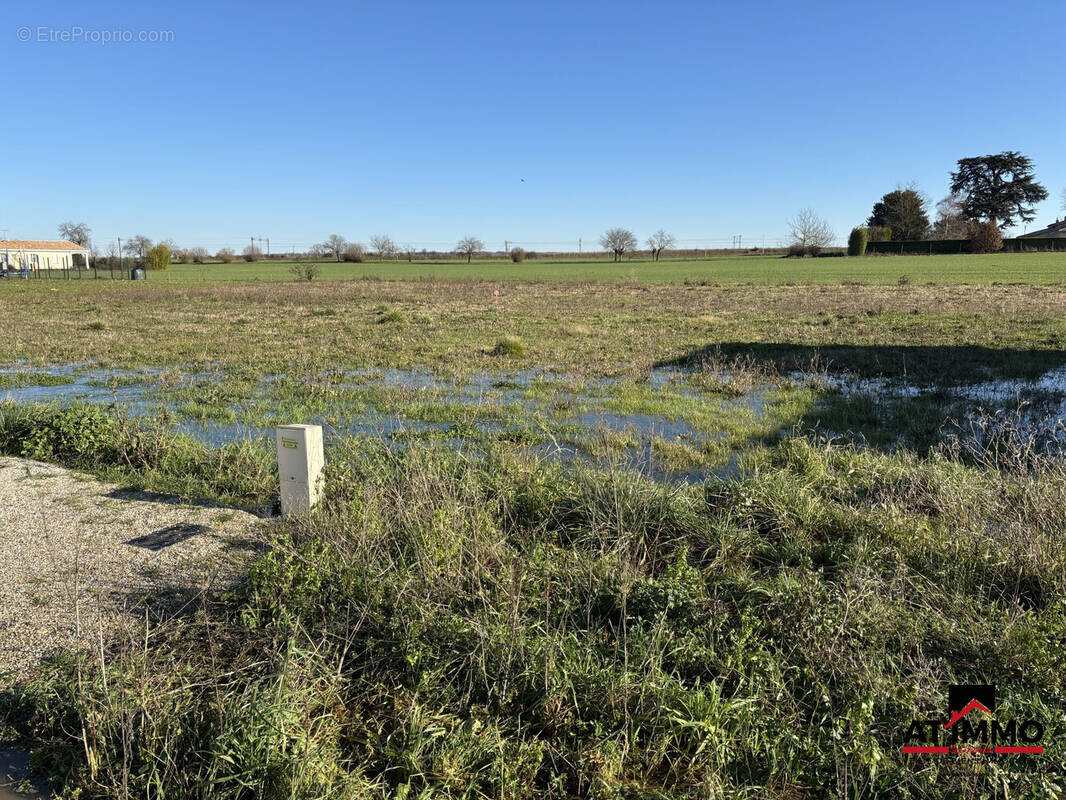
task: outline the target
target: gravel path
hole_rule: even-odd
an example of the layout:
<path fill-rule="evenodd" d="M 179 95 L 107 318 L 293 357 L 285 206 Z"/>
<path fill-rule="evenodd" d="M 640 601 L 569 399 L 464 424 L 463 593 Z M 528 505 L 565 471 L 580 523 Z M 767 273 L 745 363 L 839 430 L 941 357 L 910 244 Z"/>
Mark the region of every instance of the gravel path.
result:
<path fill-rule="evenodd" d="M 0 688 L 30 675 L 42 656 L 52 649 L 94 644 L 123 631 L 143 630 L 147 614 L 174 610 L 233 584 L 240 574 L 240 568 L 264 541 L 264 521 L 244 511 L 184 503 L 164 496 L 124 491 L 72 470 L 22 459 L 0 457 Z"/>

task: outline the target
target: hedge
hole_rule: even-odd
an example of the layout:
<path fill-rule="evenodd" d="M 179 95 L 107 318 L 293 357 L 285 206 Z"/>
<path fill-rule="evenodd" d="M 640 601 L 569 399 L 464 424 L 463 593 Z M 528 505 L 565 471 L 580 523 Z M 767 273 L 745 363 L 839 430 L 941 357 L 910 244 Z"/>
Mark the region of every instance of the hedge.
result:
<path fill-rule="evenodd" d="M 948 240 L 898 241 L 877 242 L 872 241 L 867 244 L 867 253 L 894 254 L 948 254 L 969 252 L 969 240 L 954 239 Z M 1066 251 L 1066 238 L 1023 238 L 1004 239 L 1003 251 L 1010 252 L 1043 251 Z"/>

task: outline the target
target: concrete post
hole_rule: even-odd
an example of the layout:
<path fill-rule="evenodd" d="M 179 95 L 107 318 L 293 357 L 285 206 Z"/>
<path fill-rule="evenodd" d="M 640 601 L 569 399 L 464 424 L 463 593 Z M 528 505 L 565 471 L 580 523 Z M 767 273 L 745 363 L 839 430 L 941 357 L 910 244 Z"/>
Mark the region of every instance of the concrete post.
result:
<path fill-rule="evenodd" d="M 322 496 L 321 475 L 324 464 L 322 427 L 317 425 L 289 425 L 276 427 L 276 441 L 279 470 L 281 509 L 284 516 L 309 514 Z"/>

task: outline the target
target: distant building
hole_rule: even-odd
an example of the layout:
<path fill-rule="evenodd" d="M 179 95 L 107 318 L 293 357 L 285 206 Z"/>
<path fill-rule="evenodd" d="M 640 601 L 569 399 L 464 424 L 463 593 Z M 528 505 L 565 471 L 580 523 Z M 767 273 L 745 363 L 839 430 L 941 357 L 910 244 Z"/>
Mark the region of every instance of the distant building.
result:
<path fill-rule="evenodd" d="M 1023 239 L 1036 238 L 1066 238 L 1066 218 L 1062 221 L 1055 220 L 1056 222 L 1044 229 L 1037 231 L 1027 233 L 1015 238 Z"/>
<path fill-rule="evenodd" d="M 75 268 L 86 268 L 88 252 L 86 248 L 69 241 L 23 240 L 0 240 L 0 272 L 37 272 L 43 270 L 59 270 Z M 78 263 L 75 263 L 74 255 L 79 256 Z"/>

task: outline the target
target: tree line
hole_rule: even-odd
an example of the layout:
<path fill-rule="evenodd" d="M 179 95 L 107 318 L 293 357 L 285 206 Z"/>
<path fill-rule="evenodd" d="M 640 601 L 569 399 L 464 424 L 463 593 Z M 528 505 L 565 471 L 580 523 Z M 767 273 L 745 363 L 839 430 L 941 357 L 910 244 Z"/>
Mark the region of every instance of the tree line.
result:
<path fill-rule="evenodd" d="M 249 262 L 263 260 L 265 254 L 254 242 L 244 247 L 239 256 L 233 248 L 221 248 L 212 256 L 206 247 L 180 247 L 170 238 L 156 243 L 149 237 L 140 234 L 108 242 L 102 251 L 91 242 L 91 228 L 85 223 L 63 222 L 57 228 L 62 239 L 90 248 L 93 263 L 101 262 L 112 267 L 120 264 L 144 266 L 154 270 L 165 269 L 170 263 L 203 264 L 213 259 L 227 264 L 239 258 Z M 369 252 L 381 259 L 405 257 L 409 262 L 417 254 L 413 247 L 400 247 L 388 234 L 374 234 L 369 237 L 369 248 L 360 242 L 349 240 L 339 234 L 333 234 L 312 246 L 307 253 L 299 254 L 304 258 L 330 259 L 339 262 L 363 262 Z M 600 238 L 601 247 L 617 261 L 638 250 L 638 240 L 633 232 L 624 228 L 609 228 Z M 657 262 L 664 252 L 674 247 L 676 238 L 660 228 L 646 239 L 646 249 Z M 471 262 L 473 257 L 485 253 L 485 245 L 479 237 L 468 235 L 459 240 L 452 252 Z M 529 253 L 519 246 L 508 250 L 509 257 L 516 263 L 524 261 Z"/>
<path fill-rule="evenodd" d="M 915 186 L 900 187 L 886 194 L 875 203 L 865 226 L 866 240 L 877 241 L 968 240 L 975 252 L 991 252 L 1002 248 L 1001 227 L 1032 222 L 1036 215 L 1036 204 L 1048 198 L 1048 190 L 1035 179 L 1033 160 L 1017 151 L 1005 151 L 1000 153 L 959 159 L 952 173 L 949 194 L 936 204 L 936 217 L 930 222 L 927 197 Z M 862 228 L 855 228 L 849 240 L 849 252 L 857 252 L 864 249 Z M 1066 191 L 1062 200 L 1066 208 Z"/>
<path fill-rule="evenodd" d="M 950 193 L 936 204 L 936 217 L 930 222 L 928 197 L 913 185 L 895 188 L 876 201 L 864 225 L 852 229 L 848 245 L 849 254 L 862 254 L 870 241 L 969 240 L 974 250 L 986 252 L 1002 248 L 1000 226 L 1009 227 L 1018 222 L 1032 222 L 1035 218 L 1035 204 L 1048 198 L 1048 190 L 1035 179 L 1032 160 L 1018 151 L 1006 151 L 996 154 L 959 159 L 951 177 Z M 102 257 L 112 266 L 126 258 L 150 268 L 163 269 L 173 261 L 202 264 L 212 258 L 206 247 L 178 247 L 171 239 L 156 243 L 141 234 L 107 244 Z M 835 236 L 829 224 L 810 208 L 799 211 L 788 223 L 790 235 L 789 256 L 818 255 L 833 244 Z M 364 261 L 368 248 L 337 233 L 310 248 L 309 257 L 356 262 Z M 613 226 L 600 235 L 599 244 L 616 262 L 639 250 L 638 238 L 630 229 Z M 388 234 L 375 234 L 369 237 L 369 250 L 381 259 L 405 256 L 410 262 L 415 254 L 412 247 L 401 248 Z M 58 226 L 60 237 L 91 249 L 91 257 L 96 261 L 102 256 L 91 243 L 91 230 L 86 223 L 64 222 Z M 661 228 L 645 239 L 645 248 L 655 261 L 676 245 L 676 238 Z M 453 252 L 469 261 L 486 250 L 483 241 L 469 234 L 458 241 Z M 240 256 L 246 261 L 259 261 L 265 255 L 253 242 L 244 248 Z M 226 264 L 239 257 L 232 248 L 222 248 L 213 257 Z M 524 261 L 528 253 L 517 246 L 508 252 L 514 262 Z M 1066 192 L 1064 188 L 1061 204 L 1066 211 Z"/>
<path fill-rule="evenodd" d="M 952 173 L 949 194 L 937 203 L 935 220 L 929 220 L 929 199 L 914 185 L 895 188 L 876 201 L 864 225 L 853 228 L 848 243 L 848 254 L 862 255 L 870 241 L 968 240 L 974 252 L 991 252 L 1002 248 L 1001 227 L 1010 227 L 1018 222 L 1032 222 L 1035 218 L 1035 204 L 1048 198 L 1047 189 L 1035 180 L 1033 161 L 1018 151 L 1005 151 L 997 154 L 959 159 Z M 789 223 L 791 238 L 788 255 L 817 255 L 834 241 L 834 235 L 828 223 L 811 209 L 803 209 Z M 1061 202 L 1066 211 L 1066 189 Z"/>

